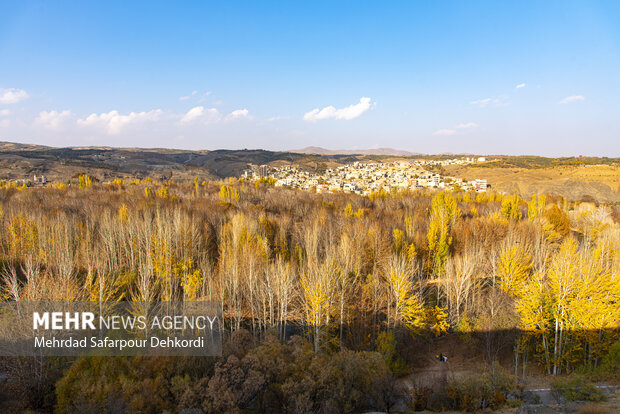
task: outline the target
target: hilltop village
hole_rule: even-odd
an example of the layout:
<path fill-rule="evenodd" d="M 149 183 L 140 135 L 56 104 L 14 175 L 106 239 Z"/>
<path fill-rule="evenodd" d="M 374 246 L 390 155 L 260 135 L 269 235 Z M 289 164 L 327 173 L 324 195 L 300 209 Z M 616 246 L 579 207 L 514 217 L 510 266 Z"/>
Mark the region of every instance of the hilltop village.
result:
<path fill-rule="evenodd" d="M 334 168 L 327 168 L 320 172 L 308 172 L 293 166 L 276 167 L 267 165 L 250 165 L 248 169 L 243 172 L 242 178 L 255 180 L 267 178 L 273 180 L 275 186 L 298 188 L 306 190 L 314 190 L 318 192 L 340 191 L 365 195 L 380 191 L 405 190 L 413 190 L 425 188 L 440 189 L 453 189 L 472 190 L 480 192 L 486 191 L 488 185 L 486 179 L 477 179 L 469 182 L 459 178 L 444 176 L 440 173 L 444 165 L 480 163 L 486 162 L 485 157 L 442 160 L 425 160 L 397 161 L 389 163 L 373 162 L 357 162 Z"/>

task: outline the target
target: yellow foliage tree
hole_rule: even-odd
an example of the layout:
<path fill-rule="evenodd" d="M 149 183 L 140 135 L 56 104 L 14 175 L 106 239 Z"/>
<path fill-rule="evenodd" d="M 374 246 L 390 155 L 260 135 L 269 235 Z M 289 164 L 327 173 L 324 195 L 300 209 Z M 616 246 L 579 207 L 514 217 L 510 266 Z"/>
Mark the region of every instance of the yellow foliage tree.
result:
<path fill-rule="evenodd" d="M 117 178 L 115 179 L 114 179 L 112 184 L 117 187 L 117 188 L 119 191 L 123 189 L 124 185 L 123 179 Z"/>
<path fill-rule="evenodd" d="M 333 262 L 325 262 L 317 269 L 308 269 L 300 275 L 300 282 L 305 312 L 305 317 L 306 323 L 313 328 L 314 344 L 315 351 L 319 351 L 322 335 L 325 328 L 329 323 L 331 315 L 334 311 L 333 306 L 333 285 L 332 281 L 337 265 Z"/>
<path fill-rule="evenodd" d="M 548 241 L 553 242 L 559 242 L 569 234 L 571 222 L 570 219 L 562 209 L 555 204 L 554 204 L 546 210 L 543 216 L 545 221 L 543 227 L 547 236 Z"/>
<path fill-rule="evenodd" d="M 417 331 L 425 325 L 425 313 L 423 305 L 419 299 L 414 288 L 410 273 L 405 263 L 400 258 L 393 258 L 387 278 L 391 301 L 394 309 L 393 324 L 402 323 L 408 328 L 413 331 Z"/>
<path fill-rule="evenodd" d="M 498 271 L 499 283 L 501 288 L 508 293 L 515 296 L 521 296 L 525 294 L 526 287 L 531 275 L 532 264 L 530 255 L 526 253 L 523 249 L 517 246 L 513 246 L 503 250 L 500 256 Z"/>
<path fill-rule="evenodd" d="M 78 186 L 80 189 L 87 188 L 92 186 L 92 178 L 85 174 L 80 174 L 78 177 Z"/>
<path fill-rule="evenodd" d="M 509 197 L 505 197 L 502 201 L 501 210 L 502 217 L 518 221 L 522 218 L 522 214 L 519 206 L 522 201 L 516 192 L 515 192 L 513 196 Z"/>
<path fill-rule="evenodd" d="M 199 181 L 197 177 L 195 177 L 194 180 L 194 187 L 193 194 L 192 194 L 194 198 L 198 197 L 199 193 Z"/>
<path fill-rule="evenodd" d="M 446 192 L 441 192 L 434 196 L 431 203 L 431 218 L 427 234 L 428 246 L 432 262 L 433 272 L 437 275 L 443 274 L 445 268 L 445 264 L 452 241 L 451 230 L 456 220 L 460 217 L 461 213 L 457 206 L 456 201 L 450 193 Z"/>
<path fill-rule="evenodd" d="M 175 271 L 177 278 L 181 280 L 181 284 L 183 291 L 184 299 L 192 301 L 197 299 L 200 297 L 200 293 L 203 283 L 203 278 L 200 269 L 195 269 L 193 261 L 191 258 L 187 258 L 187 259 L 178 263 L 175 267 Z"/>
<path fill-rule="evenodd" d="M 404 239 L 404 234 L 401 230 L 397 229 L 393 229 L 392 235 L 393 237 L 393 249 L 395 253 L 400 254 L 403 250 L 403 249 L 406 244 L 405 240 Z"/>
<path fill-rule="evenodd" d="M 611 261 L 601 260 L 601 256 L 608 256 L 608 246 L 601 245 L 593 252 L 584 252 L 574 238 L 566 238 L 552 258 L 547 271 L 532 274 L 529 256 L 515 248 L 505 250 L 500 257 L 500 286 L 515 298 L 515 308 L 520 317 L 520 327 L 534 337 L 539 338 L 544 364 L 549 374 L 558 375 L 565 368 L 578 361 L 590 361 L 607 348 L 611 344 L 620 321 L 620 286 L 618 275 L 614 273 L 615 259 Z"/>
<path fill-rule="evenodd" d="M 226 202 L 230 203 L 237 202 L 241 199 L 236 189 L 226 185 L 222 185 L 219 192 L 219 196 L 220 200 Z"/>
<path fill-rule="evenodd" d="M 169 186 L 166 184 L 162 184 L 157 191 L 156 194 L 159 198 L 166 199 L 170 198 L 169 197 Z"/>
<path fill-rule="evenodd" d="M 542 194 L 538 196 L 534 193 L 530 202 L 528 202 L 528 217 L 529 221 L 533 221 L 544 213 L 545 209 L 546 201 L 546 195 Z"/>
<path fill-rule="evenodd" d="M 122 204 L 120 208 L 119 207 L 118 217 L 120 221 L 124 223 L 128 223 L 128 210 L 125 204 Z"/>
<path fill-rule="evenodd" d="M 352 218 L 354 214 L 353 211 L 352 205 L 349 203 L 348 203 L 345 208 L 344 211 L 345 216 Z"/>
<path fill-rule="evenodd" d="M 39 236 L 38 228 L 35 222 L 27 218 L 21 211 L 19 214 L 11 218 L 9 225 L 10 243 L 12 253 L 14 257 L 23 258 L 36 253 Z"/>

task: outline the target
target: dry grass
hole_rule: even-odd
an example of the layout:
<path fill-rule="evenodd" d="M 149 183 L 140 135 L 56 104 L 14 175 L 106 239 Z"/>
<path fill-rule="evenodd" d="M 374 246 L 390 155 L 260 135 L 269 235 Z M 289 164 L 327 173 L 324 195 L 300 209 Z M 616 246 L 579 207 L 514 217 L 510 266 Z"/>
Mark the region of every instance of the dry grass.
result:
<path fill-rule="evenodd" d="M 487 168 L 472 166 L 450 166 L 446 168 L 447 174 L 470 180 L 478 178 L 486 178 L 493 188 L 499 191 L 511 192 L 516 191 L 527 198 L 536 193 L 545 193 L 555 195 L 559 195 L 572 200 L 578 200 L 590 198 L 598 201 L 609 202 L 620 202 L 620 166 L 600 165 L 592 166 L 564 166 L 534 169 L 514 168 L 501 168 L 495 167 Z"/>
<path fill-rule="evenodd" d="M 578 411 L 579 414 L 608 414 L 614 412 L 612 411 L 611 411 L 609 407 L 606 407 L 600 404 L 596 404 L 590 403 L 581 406 Z"/>
<path fill-rule="evenodd" d="M 615 392 L 608 396 L 607 402 L 594 403 L 590 403 L 584 404 L 579 407 L 578 414 L 603 414 L 620 413 L 620 390 L 616 390 Z"/>

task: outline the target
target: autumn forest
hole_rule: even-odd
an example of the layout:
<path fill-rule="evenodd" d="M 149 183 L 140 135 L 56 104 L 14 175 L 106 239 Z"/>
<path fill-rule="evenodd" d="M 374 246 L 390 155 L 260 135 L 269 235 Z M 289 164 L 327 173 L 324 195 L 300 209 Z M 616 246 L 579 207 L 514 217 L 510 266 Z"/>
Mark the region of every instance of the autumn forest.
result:
<path fill-rule="evenodd" d="M 36 188 L 17 187 L 4 183 L 0 192 L 0 300 L 153 301 L 217 301 L 224 317 L 224 356 L 205 360 L 159 358 L 2 359 L 1 370 L 12 373 L 24 407 L 62 412 L 98 412 L 119 407 L 136 412 L 170 412 L 198 408 L 206 412 L 240 411 L 261 412 L 354 412 L 371 408 L 389 411 L 407 393 L 411 409 L 476 409 L 507 404 L 508 396 L 530 375 L 553 378 L 576 374 L 609 378 L 620 354 L 620 226 L 617 206 L 575 201 L 541 194 L 525 199 L 516 194 L 424 191 L 383 192 L 362 196 L 340 193 L 317 193 L 272 187 L 270 180 L 248 181 L 241 180 L 177 182 L 146 179 L 99 184 L 84 173 L 69 183 Z M 440 349 L 448 355 L 450 365 L 473 359 L 490 378 L 491 391 L 466 392 L 468 385 L 447 376 L 434 385 L 416 383 Z"/>

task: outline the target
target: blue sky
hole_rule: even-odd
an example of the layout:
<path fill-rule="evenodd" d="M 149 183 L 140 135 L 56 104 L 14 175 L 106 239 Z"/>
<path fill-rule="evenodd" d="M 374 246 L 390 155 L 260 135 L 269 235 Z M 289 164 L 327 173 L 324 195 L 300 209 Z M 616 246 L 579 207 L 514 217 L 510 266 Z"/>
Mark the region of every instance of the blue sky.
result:
<path fill-rule="evenodd" d="M 313 145 L 336 149 L 391 147 L 422 153 L 456 153 L 620 156 L 620 1 L 366 2 L 124 2 L 0 1 L 0 140 L 56 145 L 103 145 L 200 149 L 239 148 L 293 149 Z"/>

